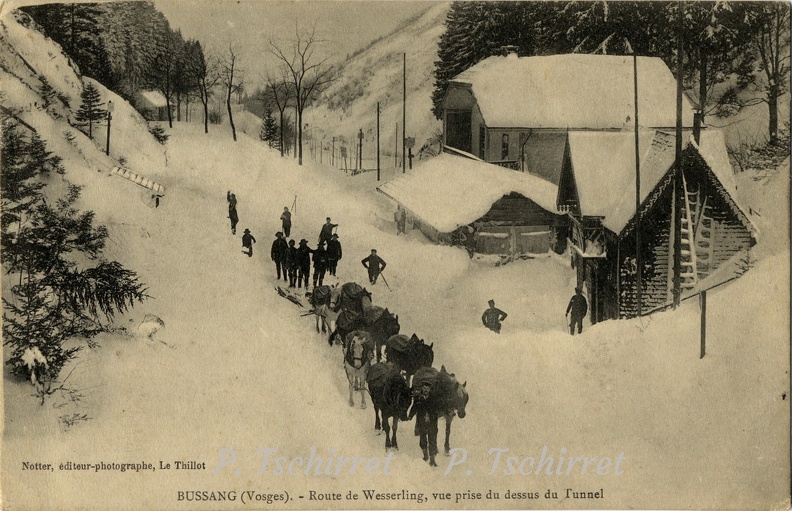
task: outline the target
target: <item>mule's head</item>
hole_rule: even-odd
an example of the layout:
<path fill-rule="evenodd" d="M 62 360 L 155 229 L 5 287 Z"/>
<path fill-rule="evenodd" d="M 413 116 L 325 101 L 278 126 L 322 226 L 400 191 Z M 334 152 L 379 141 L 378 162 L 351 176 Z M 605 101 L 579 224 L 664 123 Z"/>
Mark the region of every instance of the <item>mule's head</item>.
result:
<path fill-rule="evenodd" d="M 423 341 L 418 345 L 417 354 L 417 359 L 418 367 L 432 367 L 434 359 L 433 344 L 427 345 Z"/>
<path fill-rule="evenodd" d="M 454 398 L 457 414 L 460 418 L 464 418 L 466 414 L 466 406 L 469 399 L 469 395 L 466 389 L 466 382 L 461 384 L 457 381 Z"/>
<path fill-rule="evenodd" d="M 336 284 L 330 288 L 330 292 L 328 304 L 330 309 L 334 312 L 338 312 L 340 308 L 341 302 L 341 288 Z"/>
<path fill-rule="evenodd" d="M 349 347 L 353 361 L 354 369 L 360 369 L 367 361 L 365 345 L 363 339 L 357 335 L 352 335 L 351 343 Z"/>
<path fill-rule="evenodd" d="M 388 338 L 399 333 L 400 327 L 398 316 L 393 314 L 386 308 L 383 313 L 382 316 L 384 322 L 384 332 Z"/>

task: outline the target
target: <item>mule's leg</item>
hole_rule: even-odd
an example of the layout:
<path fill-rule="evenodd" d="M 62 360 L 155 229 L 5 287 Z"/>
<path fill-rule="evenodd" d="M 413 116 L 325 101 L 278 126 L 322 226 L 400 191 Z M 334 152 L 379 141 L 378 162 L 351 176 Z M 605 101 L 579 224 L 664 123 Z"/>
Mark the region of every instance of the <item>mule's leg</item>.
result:
<path fill-rule="evenodd" d="M 450 439 L 451 425 L 453 418 L 453 414 L 445 414 L 445 436 L 444 449 L 444 453 L 447 457 L 450 453 Z"/>
<path fill-rule="evenodd" d="M 399 420 L 397 416 L 393 416 L 393 425 L 392 429 L 393 431 L 392 436 L 392 440 L 391 445 L 394 450 L 398 450 L 397 437 L 397 432 Z"/>
<path fill-rule="evenodd" d="M 320 326 L 321 316 L 317 314 L 316 315 L 316 329 L 317 333 L 320 333 Z"/>
<path fill-rule="evenodd" d="M 360 389 L 361 399 L 361 409 L 366 409 L 367 405 L 366 404 L 366 399 L 365 397 L 367 392 L 364 384 L 360 384 L 362 385 Z"/>
<path fill-rule="evenodd" d="M 382 424 L 385 435 L 385 445 L 386 451 L 391 448 L 390 429 L 390 418 L 384 415 L 383 416 Z"/>
<path fill-rule="evenodd" d="M 377 434 L 381 434 L 380 412 L 380 411 L 376 403 L 373 402 L 373 405 L 375 413 L 375 431 L 377 431 Z"/>
<path fill-rule="evenodd" d="M 326 320 L 324 316 L 322 316 L 321 319 L 321 332 L 323 333 L 327 333 L 327 327 Z"/>
<path fill-rule="evenodd" d="M 353 396 L 354 388 L 354 377 L 348 374 L 349 394 L 349 406 L 352 407 L 354 406 Z"/>

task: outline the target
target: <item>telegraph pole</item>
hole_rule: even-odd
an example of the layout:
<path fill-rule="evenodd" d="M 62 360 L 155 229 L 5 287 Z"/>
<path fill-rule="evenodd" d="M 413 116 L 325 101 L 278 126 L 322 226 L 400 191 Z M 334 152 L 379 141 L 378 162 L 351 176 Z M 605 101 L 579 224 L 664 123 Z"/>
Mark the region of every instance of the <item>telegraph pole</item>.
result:
<path fill-rule="evenodd" d="M 403 105 L 402 142 L 402 169 L 404 174 L 406 171 L 406 162 L 404 157 L 405 153 L 406 124 L 406 51 L 403 55 Z"/>
<path fill-rule="evenodd" d="M 377 181 L 380 181 L 380 171 L 381 173 L 380 164 L 380 104 L 378 101 L 377 106 L 377 140 L 376 144 L 377 162 Z"/>
<path fill-rule="evenodd" d="M 684 50 L 683 35 L 684 3 L 678 0 L 677 33 L 677 64 L 676 72 L 677 86 L 676 109 L 675 152 L 675 168 L 673 188 L 672 219 L 674 227 L 672 303 L 673 308 L 679 307 L 681 299 L 681 225 L 680 202 L 683 198 L 682 173 L 682 102 L 683 86 L 682 82 Z"/>
<path fill-rule="evenodd" d="M 637 312 L 638 317 L 642 317 L 642 271 L 640 217 L 641 217 L 640 208 L 641 203 L 640 188 L 640 161 L 639 138 L 639 126 L 638 87 L 637 64 L 637 53 L 632 50 L 633 56 L 634 86 L 635 120 L 634 130 L 635 148 L 635 176 L 636 182 L 635 199 L 636 221 L 635 238 L 636 236 L 636 267 L 637 271 L 636 276 Z"/>

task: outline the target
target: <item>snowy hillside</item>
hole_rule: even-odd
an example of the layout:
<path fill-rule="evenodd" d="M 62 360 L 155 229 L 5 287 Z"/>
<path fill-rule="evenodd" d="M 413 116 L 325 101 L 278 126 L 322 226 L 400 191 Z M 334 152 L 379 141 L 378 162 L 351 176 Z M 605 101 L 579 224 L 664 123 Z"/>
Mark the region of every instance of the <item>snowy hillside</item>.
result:
<path fill-rule="evenodd" d="M 438 39 L 445 29 L 444 23 L 448 3 L 433 3 L 415 19 L 409 20 L 392 33 L 375 42 L 363 51 L 344 62 L 339 76 L 323 96 L 320 107 L 307 109 L 304 121 L 320 128 L 317 137 L 325 137 L 326 142 L 333 137 L 345 137 L 351 150 L 354 146 L 358 130 L 362 129 L 364 134 L 364 160 L 374 160 L 376 148 L 376 104 L 380 102 L 380 141 L 383 155 L 393 155 L 396 141 L 401 139 L 402 120 L 404 54 L 406 53 L 407 79 L 407 137 L 416 137 L 415 153 L 432 137 L 441 131 L 441 125 L 431 112 L 431 95 L 434 84 L 434 63 L 437 59 Z M 399 136 L 395 136 L 396 124 L 399 124 Z M 397 150 L 401 153 L 400 143 Z"/>
<path fill-rule="evenodd" d="M 99 337 L 100 348 L 84 350 L 75 362 L 69 385 L 83 397 L 55 396 L 40 407 L 30 385 L 4 373 L 3 496 L 5 509 L 240 509 L 240 502 L 179 502 L 177 490 L 288 492 L 293 500 L 276 508 L 626 508 L 775 509 L 789 507 L 789 162 L 766 176 L 739 175 L 738 194 L 760 217 L 752 217 L 762 231 L 754 267 L 739 279 L 709 292 L 708 355 L 699 360 L 699 306 L 691 299 L 677 309 L 634 320 L 585 324 L 581 336 L 568 335 L 564 313 L 576 279 L 567 257 L 545 256 L 497 267 L 470 259 L 463 249 L 433 245 L 416 230 L 397 238 L 392 205 L 377 191 L 372 173 L 352 179 L 339 170 L 307 160 L 302 168 L 240 129 L 238 142 L 232 142 L 226 126 L 212 126 L 206 135 L 200 123 L 175 123 L 166 146 L 159 145 L 130 106 L 101 87 L 102 95 L 115 103 L 110 156 L 105 155 L 102 135 L 91 141 L 67 123 L 79 100 L 80 79 L 55 46 L 8 15 L 1 19 L 3 105 L 41 133 L 50 150 L 63 157 L 67 180 L 84 186 L 80 207 L 92 210 L 111 233 L 106 253 L 139 273 L 153 297 L 118 320 L 118 330 Z M 279 296 L 269 251 L 284 205 L 293 210 L 293 239 L 315 243 L 325 216 L 337 223 L 344 254 L 332 283 L 367 282 L 360 260 L 374 247 L 387 262 L 386 281 L 369 287 L 375 303 L 398 314 L 402 332 L 434 342 L 435 368 L 444 365 L 466 384 L 471 396 L 466 418 L 454 420 L 450 446 L 467 450 L 465 464 L 447 470 L 450 458 L 439 456 L 437 469 L 423 463 L 412 423 L 401 424 L 391 475 L 278 475 L 261 470 L 260 448 L 277 448 L 280 456 L 308 458 L 313 445 L 322 456 L 385 457 L 384 439 L 373 432 L 373 409 L 350 408 L 339 348 L 330 348 L 301 308 Z M 504 461 L 496 471 L 490 448 L 509 449 L 509 456 L 540 458 L 544 447 L 551 456 L 623 457 L 622 475 L 573 472 L 503 475 Z M 361 501 L 311 501 L 308 493 L 369 490 L 422 493 L 427 502 Z M 144 188 L 107 172 L 123 157 L 128 168 L 167 187 L 160 206 L 154 209 Z M 241 230 L 249 228 L 257 239 L 252 259 L 242 254 L 240 237 L 229 232 L 226 191 L 236 192 Z M 58 464 L 69 463 L 151 462 L 158 469 L 140 472 L 60 471 Z M 490 298 L 509 315 L 499 336 L 482 327 L 480 318 Z M 347 115 L 325 113 L 327 125 L 356 131 L 366 108 L 359 99 Z M 38 74 L 42 74 L 70 104 L 41 110 Z M 392 72 L 382 69 L 384 91 L 397 77 L 408 36 L 394 35 Z M 501 500 L 454 501 L 454 493 L 499 491 Z M 425 75 L 425 105 L 409 104 L 411 119 L 430 114 L 430 75 Z M 161 470 L 159 461 L 205 462 L 206 470 Z M 140 334 L 149 314 L 160 317 L 165 326 L 150 339 Z M 557 493 L 553 498 L 505 500 L 506 491 Z M 601 500 L 566 499 L 565 489 L 605 492 Z M 22 471 L 22 462 L 54 463 L 54 472 Z M 228 448 L 238 453 L 233 466 L 217 467 Z M 452 492 L 451 501 L 430 495 L 440 491 Z M 69 426 L 64 417 L 89 416 Z M 443 16 L 434 6 L 425 16 Z M 248 508 L 273 508 L 259 501 Z"/>

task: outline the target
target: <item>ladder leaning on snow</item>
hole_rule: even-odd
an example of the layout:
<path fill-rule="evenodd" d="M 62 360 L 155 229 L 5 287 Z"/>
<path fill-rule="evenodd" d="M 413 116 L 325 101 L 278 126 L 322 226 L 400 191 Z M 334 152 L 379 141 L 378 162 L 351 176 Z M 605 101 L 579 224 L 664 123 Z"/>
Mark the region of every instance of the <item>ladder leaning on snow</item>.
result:
<path fill-rule="evenodd" d="M 165 187 L 146 178 L 123 168 L 117 167 L 113 167 L 110 172 L 111 175 L 114 174 L 126 179 L 138 185 L 153 191 L 157 196 L 164 196 L 165 192 Z"/>

